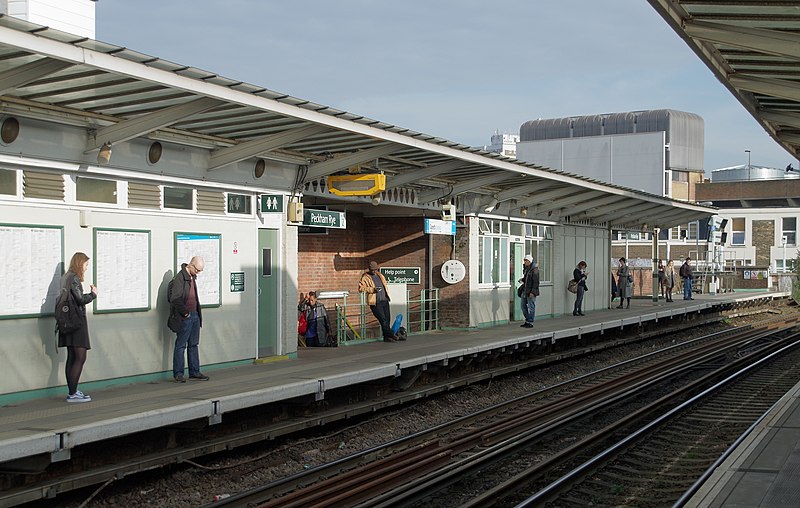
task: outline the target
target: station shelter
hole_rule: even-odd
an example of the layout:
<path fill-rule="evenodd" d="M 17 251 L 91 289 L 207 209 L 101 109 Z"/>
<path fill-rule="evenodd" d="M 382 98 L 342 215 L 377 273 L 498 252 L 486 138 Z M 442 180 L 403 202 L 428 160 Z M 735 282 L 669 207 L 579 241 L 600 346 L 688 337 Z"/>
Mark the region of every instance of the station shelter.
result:
<path fill-rule="evenodd" d="M 531 254 L 541 267 L 542 293 L 537 303 L 537 316 L 556 316 L 571 311 L 572 297 L 565 289 L 575 263 L 586 259 L 592 276 L 584 310 L 607 308 L 611 230 L 663 228 L 710 216 L 714 210 L 518 161 L 439 138 L 95 40 L 58 31 L 7 16 L 0 17 L 0 274 L 9 288 L 0 295 L 0 369 L 3 373 L 0 403 L 55 394 L 63 390 L 65 352 L 56 347 L 53 311 L 59 280 L 74 252 L 83 251 L 92 259 L 86 281 L 99 287 L 99 297 L 87 307 L 92 347 L 80 382 L 90 388 L 170 376 L 174 335 L 167 328 L 169 279 L 194 255 L 202 255 L 206 266 L 197 283 L 204 316 L 200 352 L 204 372 L 248 362 L 296 357 L 298 295 L 311 290 L 326 292 L 333 308 L 336 295 L 357 298 L 357 279 L 373 259 L 392 275 L 393 314 L 404 313 L 409 327 L 431 328 L 430 306 L 412 316 L 423 302 L 436 301 L 436 328 L 475 328 L 519 320 L 515 290 L 524 254 Z"/>

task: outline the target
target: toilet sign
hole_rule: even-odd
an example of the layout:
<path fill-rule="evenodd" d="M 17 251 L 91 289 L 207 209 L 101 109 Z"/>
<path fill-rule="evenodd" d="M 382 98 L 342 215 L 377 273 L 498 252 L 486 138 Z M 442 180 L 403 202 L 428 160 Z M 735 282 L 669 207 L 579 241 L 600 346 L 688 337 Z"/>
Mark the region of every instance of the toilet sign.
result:
<path fill-rule="evenodd" d="M 260 208 L 262 213 L 283 213 L 283 195 L 279 195 L 261 194 L 261 204 Z"/>

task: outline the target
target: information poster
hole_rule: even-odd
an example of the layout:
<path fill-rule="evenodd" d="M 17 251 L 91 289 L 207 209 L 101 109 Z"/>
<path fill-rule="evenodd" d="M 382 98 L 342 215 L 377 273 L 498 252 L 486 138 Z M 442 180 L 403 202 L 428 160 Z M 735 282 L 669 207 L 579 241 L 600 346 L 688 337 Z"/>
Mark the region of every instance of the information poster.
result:
<path fill-rule="evenodd" d="M 96 312 L 110 312 L 150 310 L 150 231 L 100 229 L 94 228 L 94 284 L 98 287 L 99 296 L 94 302 Z M 88 281 L 84 289 L 88 290 Z"/>
<path fill-rule="evenodd" d="M 183 263 L 189 263 L 193 256 L 201 256 L 204 261 L 204 271 L 198 275 L 197 282 L 198 295 L 201 306 L 221 306 L 221 234 L 188 233 L 175 233 L 176 247 L 176 274 Z"/>
<path fill-rule="evenodd" d="M 0 264 L 0 277 L 8 286 L 4 291 L 0 291 L 0 317 L 36 316 L 53 313 L 62 273 L 63 253 L 63 229 L 59 227 L 8 225 L 0 224 L 0 250 L 3 254 L 3 260 Z"/>

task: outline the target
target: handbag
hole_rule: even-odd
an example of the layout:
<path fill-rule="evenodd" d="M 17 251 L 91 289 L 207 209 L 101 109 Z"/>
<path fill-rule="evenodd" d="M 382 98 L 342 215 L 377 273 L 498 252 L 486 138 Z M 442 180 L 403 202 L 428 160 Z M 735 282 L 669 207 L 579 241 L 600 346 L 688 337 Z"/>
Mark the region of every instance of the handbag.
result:
<path fill-rule="evenodd" d="M 574 279 L 570 279 L 568 283 L 567 290 L 572 293 L 577 293 L 577 289 L 578 285 L 577 283 Z"/>
<path fill-rule="evenodd" d="M 517 288 L 517 294 L 520 298 L 524 297 L 524 283 Z"/>
<path fill-rule="evenodd" d="M 298 334 L 303 335 L 307 332 L 307 319 L 304 312 L 299 313 L 298 322 Z"/>

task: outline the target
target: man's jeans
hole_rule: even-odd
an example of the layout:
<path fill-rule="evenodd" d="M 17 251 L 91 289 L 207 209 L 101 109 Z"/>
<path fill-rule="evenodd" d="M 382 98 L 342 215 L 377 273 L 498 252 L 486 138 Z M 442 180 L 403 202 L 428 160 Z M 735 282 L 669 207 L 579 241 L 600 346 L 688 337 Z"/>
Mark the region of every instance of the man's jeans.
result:
<path fill-rule="evenodd" d="M 536 297 L 535 296 L 528 298 L 521 298 L 521 307 L 524 318 L 526 323 L 533 323 L 535 316 L 535 303 Z"/>
<path fill-rule="evenodd" d="M 684 278 L 684 300 L 687 300 L 692 298 L 692 279 L 687 277 L 688 278 Z"/>
<path fill-rule="evenodd" d="M 177 334 L 174 351 L 173 360 L 173 377 L 184 376 L 184 355 L 188 353 L 189 376 L 196 376 L 200 374 L 200 367 L 198 347 L 200 336 L 200 321 L 197 312 L 192 312 L 189 317 L 182 322 L 180 330 Z"/>

